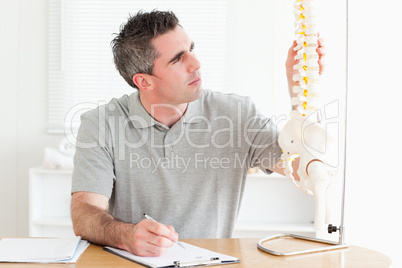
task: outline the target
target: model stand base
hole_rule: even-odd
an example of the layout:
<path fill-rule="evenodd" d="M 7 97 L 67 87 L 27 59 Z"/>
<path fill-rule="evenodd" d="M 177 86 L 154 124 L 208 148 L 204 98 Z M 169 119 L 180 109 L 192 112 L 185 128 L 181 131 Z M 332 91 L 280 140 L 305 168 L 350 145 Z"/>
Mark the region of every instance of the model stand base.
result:
<path fill-rule="evenodd" d="M 345 244 L 341 244 L 331 241 L 310 237 L 303 236 L 292 234 L 280 234 L 261 239 L 258 243 L 258 248 L 263 251 L 273 255 L 280 256 L 289 256 L 301 254 L 318 252 L 331 250 L 345 248 L 349 246 Z"/>

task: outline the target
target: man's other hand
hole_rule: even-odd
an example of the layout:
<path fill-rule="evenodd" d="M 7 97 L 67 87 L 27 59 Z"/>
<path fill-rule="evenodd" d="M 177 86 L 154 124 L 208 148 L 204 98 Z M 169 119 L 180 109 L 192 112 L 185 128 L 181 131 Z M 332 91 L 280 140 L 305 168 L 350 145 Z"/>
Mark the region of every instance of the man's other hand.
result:
<path fill-rule="evenodd" d="M 294 51 L 294 49 L 297 45 L 296 41 L 293 41 L 292 46 L 289 48 L 288 53 L 287 59 L 285 63 L 287 79 L 288 83 L 289 91 L 291 96 L 294 97 L 297 95 L 293 93 L 293 87 L 299 83 L 293 81 L 293 76 L 298 73 L 298 70 L 294 70 L 293 66 L 299 63 L 299 60 L 295 60 L 295 56 L 297 55 L 297 51 Z M 326 54 L 325 43 L 323 39 L 318 37 L 317 42 L 318 46 L 316 50 L 316 53 L 317 51 L 319 57 L 318 61 L 319 67 L 319 74 L 322 75 L 325 69 L 324 57 Z"/>

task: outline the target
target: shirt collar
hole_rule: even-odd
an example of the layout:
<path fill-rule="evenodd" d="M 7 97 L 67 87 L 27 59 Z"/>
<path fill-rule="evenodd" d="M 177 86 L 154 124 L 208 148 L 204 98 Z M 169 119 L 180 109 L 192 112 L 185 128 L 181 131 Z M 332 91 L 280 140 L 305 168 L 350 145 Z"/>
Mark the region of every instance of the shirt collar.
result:
<path fill-rule="evenodd" d="M 158 123 L 153 117 L 149 115 L 145 108 L 143 106 L 140 100 L 139 93 L 138 89 L 136 92 L 132 93 L 129 97 L 128 105 L 129 113 L 129 120 L 133 123 L 134 127 L 139 128 L 147 128 L 153 126 Z"/>
<path fill-rule="evenodd" d="M 139 91 L 136 91 L 129 96 L 128 107 L 130 116 L 129 119 L 133 123 L 134 127 L 139 128 L 146 128 L 151 127 L 155 125 L 159 125 L 165 127 L 151 116 L 146 110 L 141 103 L 139 95 Z M 179 121 L 186 124 L 190 124 L 197 123 L 202 121 L 202 117 L 203 111 L 201 103 L 203 96 L 202 97 L 188 104 L 187 108 L 185 113 Z"/>
<path fill-rule="evenodd" d="M 183 116 L 183 123 L 187 124 L 191 124 L 201 122 L 202 120 L 203 113 L 203 109 L 202 104 L 203 96 L 200 97 L 200 98 L 196 100 L 189 103 L 185 113 Z"/>

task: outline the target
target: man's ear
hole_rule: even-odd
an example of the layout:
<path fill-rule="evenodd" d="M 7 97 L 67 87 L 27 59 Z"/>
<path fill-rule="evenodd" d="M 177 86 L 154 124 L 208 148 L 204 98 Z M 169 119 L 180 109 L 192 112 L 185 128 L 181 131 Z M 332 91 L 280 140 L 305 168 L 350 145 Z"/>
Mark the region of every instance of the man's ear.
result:
<path fill-rule="evenodd" d="M 138 73 L 133 76 L 133 82 L 139 89 L 146 90 L 150 90 L 154 89 L 152 87 L 151 79 L 149 75 L 142 73 Z"/>

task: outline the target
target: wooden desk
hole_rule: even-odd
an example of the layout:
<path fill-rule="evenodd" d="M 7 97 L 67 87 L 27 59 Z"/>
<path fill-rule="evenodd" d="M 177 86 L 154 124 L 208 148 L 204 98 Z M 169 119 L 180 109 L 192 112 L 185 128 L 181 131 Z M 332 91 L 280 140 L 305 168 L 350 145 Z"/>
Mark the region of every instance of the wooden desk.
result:
<path fill-rule="evenodd" d="M 359 247 L 351 246 L 345 249 L 332 250 L 324 252 L 307 254 L 288 257 L 279 257 L 270 255 L 259 250 L 257 246 L 258 239 L 186 239 L 185 242 L 221 253 L 237 257 L 242 261 L 239 263 L 211 267 L 234 268 L 257 268 L 261 267 L 268 268 L 272 267 L 277 268 L 285 267 L 300 268 L 312 268 L 316 267 L 335 268 L 387 268 L 392 267 L 392 262 L 387 256 L 375 251 Z M 23 267 L 34 268 L 41 267 L 48 268 L 52 267 L 59 268 L 66 268 L 75 267 L 79 268 L 94 267 L 145 267 L 114 255 L 103 250 L 101 246 L 90 245 L 80 258 L 76 264 L 12 264 L 6 263 L 0 264 L 0 267 Z"/>

